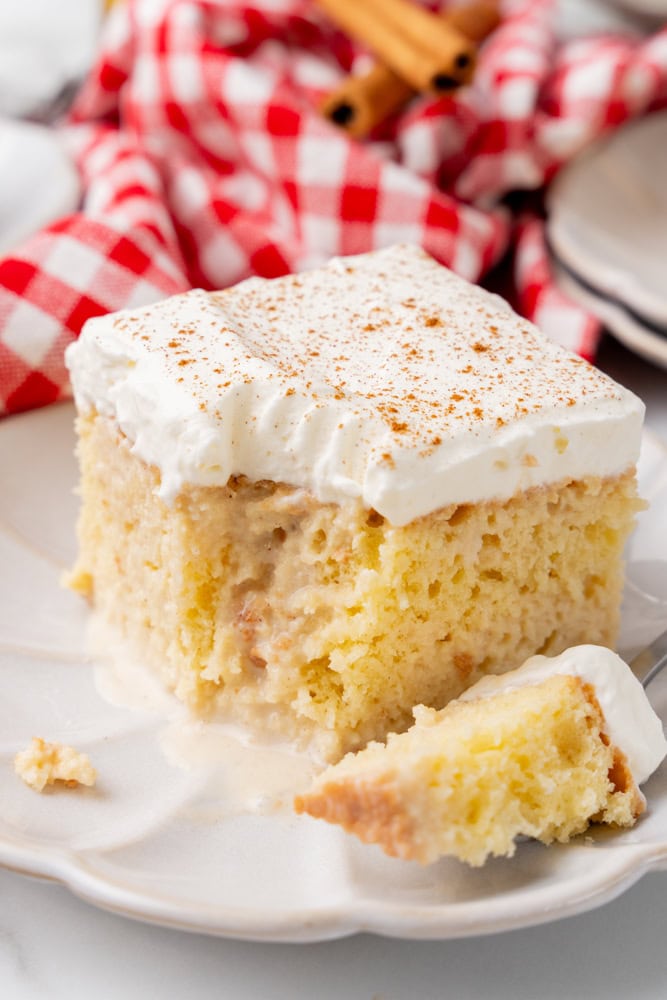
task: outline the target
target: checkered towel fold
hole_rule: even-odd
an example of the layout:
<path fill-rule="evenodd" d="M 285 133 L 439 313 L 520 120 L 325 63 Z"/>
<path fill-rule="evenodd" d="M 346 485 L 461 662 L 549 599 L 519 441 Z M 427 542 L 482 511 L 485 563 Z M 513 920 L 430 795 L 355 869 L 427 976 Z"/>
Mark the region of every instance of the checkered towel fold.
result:
<path fill-rule="evenodd" d="M 359 253 L 398 242 L 416 242 L 468 279 L 478 280 L 513 247 L 515 305 L 564 345 L 592 358 L 598 338 L 597 322 L 561 294 L 552 281 L 540 217 L 517 214 L 507 193 L 541 189 L 564 163 L 602 133 L 632 117 L 667 105 L 667 26 L 649 38 L 598 36 L 557 43 L 554 28 L 554 0 L 516 0 L 505 5 L 503 23 L 482 49 L 474 84 L 450 99 L 419 98 L 364 143 L 353 141 L 319 115 L 317 103 L 346 73 L 362 67 L 367 56 L 336 30 L 309 0 L 125 0 L 109 16 L 98 59 L 62 131 L 83 177 L 84 199 L 80 211 L 39 232 L 0 261 L 0 414 L 44 405 L 69 393 L 62 353 L 87 318 L 121 308 L 138 306 L 194 286 L 223 287 L 252 274 L 273 276 L 319 264 L 333 255 Z"/>

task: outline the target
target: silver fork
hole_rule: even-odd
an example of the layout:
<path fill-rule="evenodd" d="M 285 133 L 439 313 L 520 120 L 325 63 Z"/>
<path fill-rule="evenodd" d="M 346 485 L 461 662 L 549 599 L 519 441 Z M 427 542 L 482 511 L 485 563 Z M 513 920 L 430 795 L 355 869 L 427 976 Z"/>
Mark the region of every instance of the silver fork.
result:
<path fill-rule="evenodd" d="M 667 664 L 667 631 L 665 631 L 635 657 L 629 664 L 633 672 L 641 682 L 644 688 L 658 675 Z"/>

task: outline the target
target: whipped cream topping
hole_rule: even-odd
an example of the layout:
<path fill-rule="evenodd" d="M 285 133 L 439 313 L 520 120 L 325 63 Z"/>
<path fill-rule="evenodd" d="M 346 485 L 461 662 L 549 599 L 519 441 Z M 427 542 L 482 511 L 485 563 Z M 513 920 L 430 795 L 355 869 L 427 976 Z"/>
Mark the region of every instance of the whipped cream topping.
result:
<path fill-rule="evenodd" d="M 655 771 L 667 753 L 667 745 L 661 721 L 652 708 L 644 689 L 627 664 L 614 652 L 606 648 L 593 645 L 581 645 L 568 649 L 556 657 L 537 655 L 530 658 L 519 668 L 501 675 L 488 675 L 466 690 L 458 701 L 471 701 L 538 684 L 553 676 L 562 675 L 577 677 L 592 686 L 605 719 L 607 733 L 612 744 L 623 751 L 636 784 L 641 784 Z"/>
<path fill-rule="evenodd" d="M 253 278 L 223 292 L 192 291 L 146 307 L 91 319 L 66 355 L 78 409 L 95 410 L 115 420 L 138 456 L 161 470 L 161 496 L 170 503 L 185 484 L 221 485 L 232 475 L 274 480 L 309 489 L 323 502 L 358 498 L 398 526 L 448 504 L 507 498 L 521 489 L 584 475 L 614 475 L 633 465 L 638 454 L 644 404 L 590 365 L 557 347 L 498 298 L 454 275 L 416 247 L 398 246 L 366 255 L 336 259 L 323 269 L 272 280 Z"/>

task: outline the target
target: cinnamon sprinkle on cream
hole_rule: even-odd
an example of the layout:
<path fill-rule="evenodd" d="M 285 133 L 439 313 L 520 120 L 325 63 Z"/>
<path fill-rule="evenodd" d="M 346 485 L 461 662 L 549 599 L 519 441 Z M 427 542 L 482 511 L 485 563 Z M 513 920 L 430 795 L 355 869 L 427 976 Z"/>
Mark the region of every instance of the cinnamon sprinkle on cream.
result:
<path fill-rule="evenodd" d="M 416 247 L 398 246 L 353 258 L 334 260 L 325 268 L 272 280 L 252 278 L 220 293 L 195 290 L 148 307 L 92 319 L 66 354 L 79 409 L 93 408 L 114 418 L 141 458 L 161 469 L 160 495 L 170 503 L 184 484 L 220 485 L 236 474 L 309 488 L 324 502 L 358 497 L 397 525 L 445 504 L 506 497 L 519 489 L 582 474 L 615 474 L 635 462 L 643 408 L 637 399 L 591 366 L 557 347 L 495 296 L 460 279 Z M 586 461 L 576 443 L 582 435 L 595 442 Z M 521 463 L 526 452 L 537 457 L 534 471 Z"/>

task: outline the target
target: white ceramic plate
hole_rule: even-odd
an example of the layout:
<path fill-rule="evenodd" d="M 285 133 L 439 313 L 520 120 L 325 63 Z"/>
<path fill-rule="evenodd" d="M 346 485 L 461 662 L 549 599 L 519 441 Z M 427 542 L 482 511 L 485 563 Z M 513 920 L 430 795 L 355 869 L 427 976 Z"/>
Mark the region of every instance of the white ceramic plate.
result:
<path fill-rule="evenodd" d="M 559 286 L 568 296 L 591 311 L 620 342 L 639 355 L 659 366 L 667 369 L 667 325 L 664 334 L 653 330 L 645 326 L 619 303 L 603 297 L 577 279 L 576 275 L 561 266 L 556 259 L 552 257 L 554 275 Z"/>
<path fill-rule="evenodd" d="M 604 297 L 614 300 L 636 313 L 644 324 L 667 328 L 667 129 L 667 112 L 659 112 L 625 126 L 575 159 L 559 173 L 549 190 L 547 231 L 549 242 L 557 258 Z"/>
<path fill-rule="evenodd" d="M 589 909 L 617 895 L 650 869 L 667 865 L 667 766 L 653 776 L 645 788 L 651 808 L 633 830 L 623 833 L 601 830 L 568 845 L 547 848 L 535 843 L 521 843 L 513 860 L 497 860 L 476 871 L 449 859 L 426 868 L 390 859 L 326 824 L 293 814 L 279 789 L 271 802 L 242 795 L 204 767 L 174 763 L 173 720 L 148 698 L 145 709 L 120 708 L 101 697 L 95 682 L 97 672 L 83 657 L 85 606 L 58 584 L 61 568 L 72 560 L 75 511 L 72 408 L 65 405 L 6 420 L 0 430 L 0 864 L 26 873 L 55 878 L 92 903 L 144 920 L 221 935 L 260 940 L 304 941 L 338 937 L 361 930 L 402 937 L 443 938 L 481 934 L 544 922 Z M 624 617 L 624 647 L 628 656 L 667 626 L 667 452 L 647 435 L 641 462 L 642 492 L 651 502 L 632 543 Z M 34 793 L 12 773 L 13 755 L 35 735 L 65 741 L 89 753 L 99 773 L 97 788 Z M 652 692 L 656 708 L 667 716 L 667 684 L 658 679 Z M 261 764 L 261 753 L 247 747 L 249 757 Z"/>

